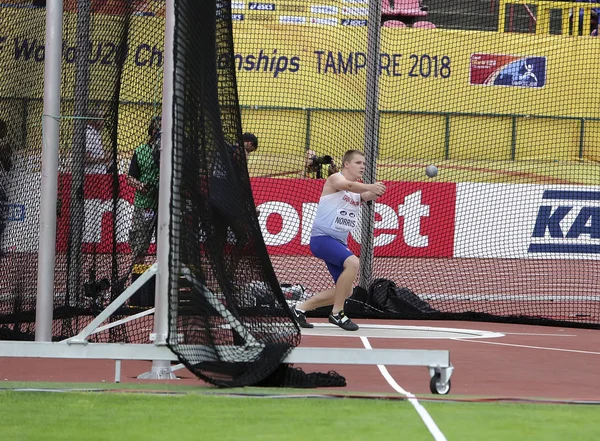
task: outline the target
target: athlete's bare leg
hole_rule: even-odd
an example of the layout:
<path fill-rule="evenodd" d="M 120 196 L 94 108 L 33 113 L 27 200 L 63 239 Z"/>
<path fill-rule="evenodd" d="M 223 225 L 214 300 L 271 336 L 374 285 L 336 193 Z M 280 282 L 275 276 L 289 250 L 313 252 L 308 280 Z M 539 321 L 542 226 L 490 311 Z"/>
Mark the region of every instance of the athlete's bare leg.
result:
<path fill-rule="evenodd" d="M 318 293 L 314 295 L 304 302 L 296 305 L 296 308 L 302 311 L 309 311 L 320 307 L 332 305 L 334 303 L 335 295 L 335 287 Z"/>
<path fill-rule="evenodd" d="M 358 273 L 359 263 L 359 259 L 355 256 L 349 256 L 344 262 L 344 269 L 338 279 L 335 288 L 319 292 L 304 302 L 296 305 L 296 308 L 302 311 L 310 311 L 320 307 L 333 305 L 332 314 L 336 314 L 342 309 L 346 299 L 352 294 L 352 287 Z"/>
<path fill-rule="evenodd" d="M 346 298 L 351 297 L 353 285 L 358 273 L 359 267 L 359 259 L 353 255 L 347 258 L 344 262 L 344 269 L 338 279 L 336 284 L 335 291 L 334 302 L 332 312 L 333 316 L 338 313 L 343 310 Z"/>

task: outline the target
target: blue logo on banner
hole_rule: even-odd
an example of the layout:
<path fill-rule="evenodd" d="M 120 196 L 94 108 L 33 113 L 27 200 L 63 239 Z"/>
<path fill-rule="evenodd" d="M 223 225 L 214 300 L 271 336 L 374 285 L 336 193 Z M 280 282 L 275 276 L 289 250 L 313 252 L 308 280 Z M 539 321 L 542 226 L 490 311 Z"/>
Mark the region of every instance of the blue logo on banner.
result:
<path fill-rule="evenodd" d="M 10 222 L 23 222 L 25 219 L 25 208 L 24 204 L 5 204 L 3 208 L 5 219 Z"/>
<path fill-rule="evenodd" d="M 600 206 L 582 206 L 570 225 L 560 224 L 575 208 L 567 203 L 563 205 L 540 205 L 532 237 L 537 238 L 545 238 L 547 231 L 551 239 L 559 240 L 552 243 L 531 243 L 527 252 L 532 253 L 558 253 L 581 254 L 600 254 L 600 244 L 579 244 L 571 242 L 585 235 L 592 239 L 600 239 Z M 600 201 L 600 192 L 592 191 L 546 190 L 543 194 L 543 199 L 549 199 L 561 201 Z M 561 243 L 560 239 L 570 239 L 568 243 Z"/>
<path fill-rule="evenodd" d="M 515 86 L 523 87 L 540 88 L 544 86 L 546 81 L 546 57 L 525 57 L 512 62 L 502 67 L 497 74 L 493 82 L 494 85 Z"/>

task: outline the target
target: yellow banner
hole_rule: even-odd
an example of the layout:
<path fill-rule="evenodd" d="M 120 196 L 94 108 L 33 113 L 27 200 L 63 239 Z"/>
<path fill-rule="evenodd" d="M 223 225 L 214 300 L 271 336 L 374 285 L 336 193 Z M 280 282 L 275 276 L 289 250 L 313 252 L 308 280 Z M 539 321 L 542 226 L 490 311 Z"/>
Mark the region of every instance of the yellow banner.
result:
<path fill-rule="evenodd" d="M 387 112 L 470 113 L 460 119 L 455 116 L 450 127 L 444 116 L 382 115 L 381 148 L 385 155 L 403 157 L 448 156 L 448 142 L 451 147 L 450 157 L 471 157 L 484 154 L 490 143 L 500 144 L 501 151 L 491 153 L 492 159 L 514 159 L 540 156 L 547 146 L 557 150 L 545 156 L 571 160 L 579 154 L 581 129 L 577 120 L 541 120 L 521 121 L 515 136 L 511 115 L 595 118 L 600 116 L 599 99 L 593 91 L 600 75 L 594 60 L 600 59 L 600 46 L 595 38 L 468 31 L 382 28 L 379 60 L 380 108 Z M 318 148 L 334 141 L 345 147 L 362 138 L 362 114 L 350 112 L 314 112 L 309 128 L 304 108 L 358 110 L 365 109 L 367 66 L 367 28 L 338 20 L 299 23 L 291 12 L 276 21 L 240 20 L 234 24 L 234 54 L 240 101 L 243 106 L 272 106 L 291 108 L 285 112 L 244 111 L 245 128 L 256 131 L 265 141 L 261 146 L 278 153 L 290 146 L 282 140 L 293 139 L 303 149 L 307 132 Z M 153 112 L 152 106 L 161 101 L 164 17 L 132 17 L 129 40 L 123 42 L 110 32 L 119 17 L 95 15 L 91 28 L 90 73 L 90 98 L 97 98 L 109 87 L 106 78 L 115 78 L 120 50 L 126 50 L 126 60 L 120 91 L 121 102 L 145 103 L 148 116 Z M 1 8 L 0 15 L 3 24 L 0 37 L 0 89 L 5 96 L 41 98 L 42 90 L 26 84 L 34 75 L 43 77 L 45 11 Z M 534 86 L 520 80 L 511 85 L 477 82 L 472 79 L 478 63 L 491 63 L 507 57 L 544 60 L 543 81 Z M 75 81 L 76 16 L 66 13 L 63 55 L 63 98 L 72 98 Z M 143 134 L 143 124 L 130 118 L 136 105 L 127 104 L 121 117 L 121 133 Z M 585 136 L 587 153 L 594 150 L 599 128 L 589 123 Z M 475 114 L 502 114 L 507 116 L 484 120 Z M 274 11 L 253 11 L 256 17 L 267 16 Z M 225 68 L 231 60 L 219 59 L 219 66 Z M 289 124 L 276 124 L 286 118 Z"/>

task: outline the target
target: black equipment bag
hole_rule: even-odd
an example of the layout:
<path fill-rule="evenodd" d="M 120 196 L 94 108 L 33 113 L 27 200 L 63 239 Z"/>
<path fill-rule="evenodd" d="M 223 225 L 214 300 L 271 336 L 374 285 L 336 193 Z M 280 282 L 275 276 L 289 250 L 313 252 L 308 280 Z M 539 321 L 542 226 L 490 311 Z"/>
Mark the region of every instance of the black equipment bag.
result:
<path fill-rule="evenodd" d="M 434 313 L 439 311 L 433 308 L 408 288 L 404 287 L 398 287 L 394 281 L 384 278 L 380 278 L 373 281 L 368 292 L 368 304 L 385 312 L 408 314 Z"/>

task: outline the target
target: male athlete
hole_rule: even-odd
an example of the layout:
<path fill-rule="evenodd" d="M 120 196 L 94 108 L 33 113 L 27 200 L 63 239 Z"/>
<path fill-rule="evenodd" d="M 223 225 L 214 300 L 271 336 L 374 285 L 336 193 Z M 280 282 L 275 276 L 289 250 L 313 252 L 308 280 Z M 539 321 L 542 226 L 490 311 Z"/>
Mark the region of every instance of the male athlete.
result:
<path fill-rule="evenodd" d="M 345 301 L 352 293 L 353 284 L 358 273 L 359 260 L 347 247 L 348 234 L 356 227 L 360 207 L 362 202 L 374 200 L 385 193 L 386 188 L 383 183 L 365 184 L 357 181 L 362 178 L 365 168 L 365 154 L 357 150 L 349 150 L 344 154 L 342 171 L 331 175 L 324 185 L 311 233 L 310 250 L 317 257 L 324 260 L 335 284 L 334 288 L 318 293 L 306 301 L 293 307 L 292 311 L 299 325 L 304 328 L 314 328 L 306 319 L 305 312 L 321 307 L 333 305 L 329 318 L 329 322 L 349 331 L 356 331 L 359 327 L 344 314 L 343 308 Z"/>

